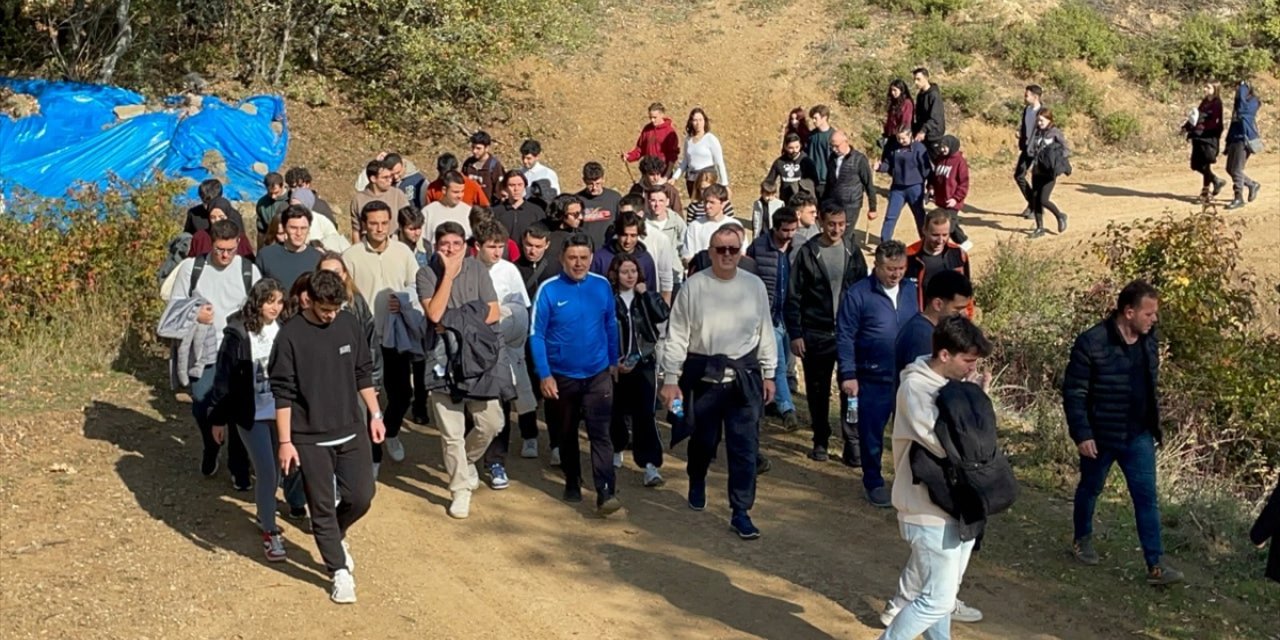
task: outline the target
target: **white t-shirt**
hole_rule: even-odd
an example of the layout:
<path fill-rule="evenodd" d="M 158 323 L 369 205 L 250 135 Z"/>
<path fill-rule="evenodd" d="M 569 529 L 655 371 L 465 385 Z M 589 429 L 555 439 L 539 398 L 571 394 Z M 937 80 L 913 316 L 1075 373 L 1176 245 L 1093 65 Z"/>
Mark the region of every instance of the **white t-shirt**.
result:
<path fill-rule="evenodd" d="M 891 288 L 887 287 L 883 287 L 886 294 L 890 299 L 895 309 L 899 308 L 898 307 L 898 300 L 897 298 L 900 287 L 900 283 Z"/>
<path fill-rule="evenodd" d="M 659 293 L 671 293 L 674 289 L 674 281 L 676 270 L 680 266 L 679 261 L 668 237 L 659 230 L 655 229 L 652 221 L 647 223 L 646 234 L 643 242 L 647 250 L 654 260 Z"/>
<path fill-rule="evenodd" d="M 723 226 L 731 224 L 741 226 L 740 221 L 723 214 L 718 221 L 712 221 L 706 218 L 701 218 L 689 224 L 686 228 L 682 257 L 686 260 L 692 259 L 698 252 L 708 249 L 712 235 Z M 746 244 L 744 241 L 741 247 L 745 253 Z"/>
<path fill-rule="evenodd" d="M 523 280 L 518 268 L 512 263 L 506 260 L 500 260 L 489 267 L 489 272 L 499 304 L 514 301 L 520 301 L 526 309 L 531 306 Z"/>
<path fill-rule="evenodd" d="M 428 242 L 434 242 L 436 228 L 442 223 L 448 221 L 458 222 L 463 228 L 466 238 L 470 238 L 472 232 L 469 221 L 471 206 L 464 203 L 460 203 L 452 207 L 448 207 L 441 200 L 428 204 L 423 210 L 425 221 L 423 237 Z"/>
<path fill-rule="evenodd" d="M 560 186 L 557 173 L 539 161 L 524 172 L 526 179 L 528 188 L 531 188 L 534 183 L 541 180 L 546 181 L 551 188 L 558 194 L 560 193 Z"/>
<path fill-rule="evenodd" d="M 274 341 L 279 331 L 279 323 L 274 323 L 264 326 L 259 333 L 253 333 L 249 335 L 253 365 L 255 401 L 255 421 L 275 420 L 275 400 L 270 387 L 268 365 Z"/>
<path fill-rule="evenodd" d="M 214 314 L 213 326 L 217 334 L 217 343 L 220 348 L 227 317 L 241 308 L 248 294 L 245 288 L 242 271 L 242 256 L 235 256 L 227 267 L 219 269 L 214 266 L 211 258 L 206 262 L 193 294 L 208 301 L 213 306 Z M 170 300 L 177 300 L 189 298 L 188 294 L 195 258 L 186 258 L 179 264 Z M 252 268 L 251 284 L 261 279 L 261 275 L 255 264 Z"/>

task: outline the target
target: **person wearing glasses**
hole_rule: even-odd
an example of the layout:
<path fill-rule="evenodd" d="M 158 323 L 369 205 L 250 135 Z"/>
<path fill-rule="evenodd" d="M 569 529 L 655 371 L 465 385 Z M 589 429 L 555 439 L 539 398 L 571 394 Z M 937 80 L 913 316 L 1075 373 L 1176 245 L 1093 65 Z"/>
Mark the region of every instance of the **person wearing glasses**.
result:
<path fill-rule="evenodd" d="M 743 236 L 737 227 L 727 226 L 716 230 L 711 238 L 712 267 L 692 275 L 677 294 L 669 320 L 668 341 L 663 354 L 664 383 L 659 394 L 665 406 L 678 414 L 681 410 L 671 407 L 679 399 L 685 420 L 691 429 L 687 469 L 689 478 L 688 505 L 698 512 L 706 508 L 706 473 L 722 437 L 726 444 L 731 528 L 744 541 L 761 537 L 749 514 L 755 498 L 759 436 L 758 424 L 764 407 L 773 397 L 777 355 L 767 291 L 760 278 L 737 268 L 742 256 Z"/>
<path fill-rule="evenodd" d="M 558 196 L 549 204 L 547 217 L 542 222 L 550 231 L 548 252 L 547 257 L 554 263 L 560 263 L 560 253 L 564 247 L 567 239 L 577 233 L 585 233 L 583 226 L 585 207 L 582 199 L 575 195 L 562 194 Z M 596 248 L 593 243 L 592 249 Z"/>

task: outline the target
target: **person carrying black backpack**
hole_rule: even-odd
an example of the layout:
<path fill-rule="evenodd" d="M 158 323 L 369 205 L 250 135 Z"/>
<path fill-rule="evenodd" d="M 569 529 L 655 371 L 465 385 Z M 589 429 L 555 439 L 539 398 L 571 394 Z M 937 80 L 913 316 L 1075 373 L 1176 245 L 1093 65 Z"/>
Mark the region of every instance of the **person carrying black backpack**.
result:
<path fill-rule="evenodd" d="M 966 496 L 965 504 L 984 494 L 992 508 L 985 513 L 994 513 L 1011 501 L 1007 487 L 990 491 L 989 477 L 1013 482 L 1006 462 L 990 464 L 995 459 L 1003 461 L 994 448 L 994 415 L 981 387 L 964 381 L 979 380 L 975 370 L 980 359 L 990 354 L 991 345 L 978 327 L 962 315 L 942 319 L 934 331 L 932 355 L 919 357 L 904 369 L 899 387 L 892 438 L 895 473 L 892 494 L 902 537 L 911 545 L 911 554 L 899 581 L 899 590 L 880 619 L 888 626 L 882 638 L 948 637 L 952 616 L 973 621 L 981 620 L 981 613 L 963 604 L 956 597 L 980 528 L 975 528 L 971 514 L 949 512 L 952 494 Z M 936 497 L 925 477 L 916 478 L 919 467 L 912 458 L 927 454 L 950 481 L 951 489 Z M 995 473 L 967 473 L 995 469 Z"/>

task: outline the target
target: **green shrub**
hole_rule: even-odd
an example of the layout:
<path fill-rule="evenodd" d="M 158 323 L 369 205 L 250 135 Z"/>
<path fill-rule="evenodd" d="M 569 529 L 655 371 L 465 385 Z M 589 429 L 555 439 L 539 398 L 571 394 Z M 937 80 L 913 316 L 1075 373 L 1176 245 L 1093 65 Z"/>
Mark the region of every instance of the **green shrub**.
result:
<path fill-rule="evenodd" d="M 1106 17 L 1082 0 L 1069 0 L 1043 14 L 1036 22 L 1004 30 L 995 35 L 1001 43 L 1007 60 L 1015 69 L 1028 73 L 1041 73 L 1056 62 L 1081 59 L 1097 70 L 1111 66 L 1123 51 L 1123 42 Z"/>
<path fill-rule="evenodd" d="M 1097 121 L 1099 135 L 1107 144 L 1121 144 L 1133 141 L 1139 136 L 1141 129 L 1138 118 L 1129 112 L 1117 111 L 1106 115 Z"/>
<path fill-rule="evenodd" d="M 972 82 L 951 82 L 945 88 L 945 98 L 948 103 L 955 106 L 962 115 L 973 116 L 982 113 L 988 102 L 988 94 L 986 84 Z"/>
<path fill-rule="evenodd" d="M 1226 21 L 1205 13 L 1195 13 L 1182 21 L 1170 32 L 1161 37 L 1150 38 L 1137 45 L 1129 66 L 1130 74 L 1139 79 L 1153 79 L 1165 74 L 1186 81 L 1218 80 L 1247 77 L 1271 68 L 1275 62 L 1277 52 L 1255 47 L 1252 42 L 1253 35 L 1244 20 Z M 1262 21 L 1263 39 L 1267 38 L 1268 22 Z"/>
<path fill-rule="evenodd" d="M 1064 65 L 1056 65 L 1049 72 L 1046 78 L 1050 97 L 1046 102 L 1058 115 L 1060 119 L 1065 120 L 1078 113 L 1094 118 L 1099 117 L 1102 100 L 1101 94 L 1082 73 Z"/>
<path fill-rule="evenodd" d="M 861 30 L 867 28 L 870 23 L 870 18 L 861 5 L 850 4 L 843 8 L 843 14 L 838 24 L 838 29 L 857 30 Z"/>
<path fill-rule="evenodd" d="M 840 103 L 851 108 L 859 108 L 877 104 L 882 100 L 890 78 L 885 66 L 877 60 L 865 58 L 858 60 L 846 60 L 837 67 L 836 76 L 836 88 L 837 98 Z"/>
<path fill-rule="evenodd" d="M 989 124 L 1011 127 L 1016 127 L 1020 125 L 1024 107 L 1024 102 L 1019 99 L 1009 99 L 992 104 L 982 111 L 981 116 Z"/>
<path fill-rule="evenodd" d="M 66 201 L 22 198 L 9 203 L 9 214 L 0 215 L 0 329 L 13 339 L 41 329 L 54 319 L 82 306 L 86 299 L 110 300 L 118 315 L 93 319 L 98 322 L 122 320 L 122 328 L 131 326 L 150 336 L 163 305 L 159 298 L 156 271 L 165 258 L 169 239 L 182 229 L 181 211 L 173 205 L 175 196 L 186 188 L 183 183 L 163 181 L 138 189 L 116 183 L 106 189 L 83 188 Z"/>
<path fill-rule="evenodd" d="M 979 46 L 978 30 L 971 27 L 965 27 L 949 24 L 937 15 L 933 15 L 915 24 L 908 39 L 908 51 L 912 61 L 932 67 L 940 67 L 944 70 L 952 72 L 960 70 L 970 65 L 973 60 L 973 53 Z"/>
<path fill-rule="evenodd" d="M 889 10 L 898 11 L 906 11 L 921 15 L 931 15 L 946 16 L 966 8 L 971 4 L 971 0 L 872 0 L 872 4 L 877 5 Z"/>
<path fill-rule="evenodd" d="M 1280 61 L 1280 0 L 1255 0 L 1252 7 L 1245 15 L 1243 19 L 1245 28 L 1252 36 L 1256 46 L 1269 50 L 1275 60 Z"/>

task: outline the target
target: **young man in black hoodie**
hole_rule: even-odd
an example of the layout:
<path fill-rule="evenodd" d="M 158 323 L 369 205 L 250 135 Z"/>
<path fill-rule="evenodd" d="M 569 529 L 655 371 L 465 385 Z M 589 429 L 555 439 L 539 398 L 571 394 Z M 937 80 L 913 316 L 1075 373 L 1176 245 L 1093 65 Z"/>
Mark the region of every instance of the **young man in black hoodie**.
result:
<path fill-rule="evenodd" d="M 1041 101 L 1043 90 L 1039 85 L 1032 84 L 1027 86 L 1024 91 L 1024 107 L 1018 130 L 1018 136 L 1019 158 L 1015 167 L 1014 180 L 1027 203 L 1022 213 L 1022 218 L 1029 219 L 1033 218 L 1032 201 L 1033 192 L 1027 175 L 1035 161 L 1035 151 L 1031 150 L 1029 144 L 1036 131 L 1036 124 L 1037 116 L 1042 107 Z"/>
<path fill-rule="evenodd" d="M 784 203 L 802 190 L 817 195 L 818 171 L 814 162 L 801 149 L 801 141 L 798 134 L 788 133 L 784 140 L 784 151 L 773 163 L 764 181 L 779 184 L 779 197 Z M 760 229 L 758 233 L 767 233 L 767 229 Z"/>
<path fill-rule="evenodd" d="M 370 443 L 381 443 L 385 434 L 381 411 L 374 411 L 366 426 L 366 413 L 358 402 L 357 393 L 367 407 L 379 407 L 373 380 L 373 357 L 359 323 L 351 313 L 341 311 L 347 299 L 347 288 L 340 275 L 325 270 L 313 274 L 307 290 L 308 303 L 303 312 L 284 323 L 276 339 L 269 364 L 271 389 L 276 400 L 276 423 L 279 445 L 277 453 L 281 469 L 287 475 L 299 467 L 310 481 L 304 483 L 314 536 L 327 570 L 333 575 L 331 600 L 342 605 L 356 602 L 353 561 L 344 538 L 349 528 L 368 512 L 375 491 Z"/>
<path fill-rule="evenodd" d="M 928 70 L 922 67 L 913 70 L 913 82 L 918 91 L 913 116 L 912 130 L 915 142 L 922 142 L 932 154 L 946 133 L 944 106 L 938 86 L 930 82 Z"/>

